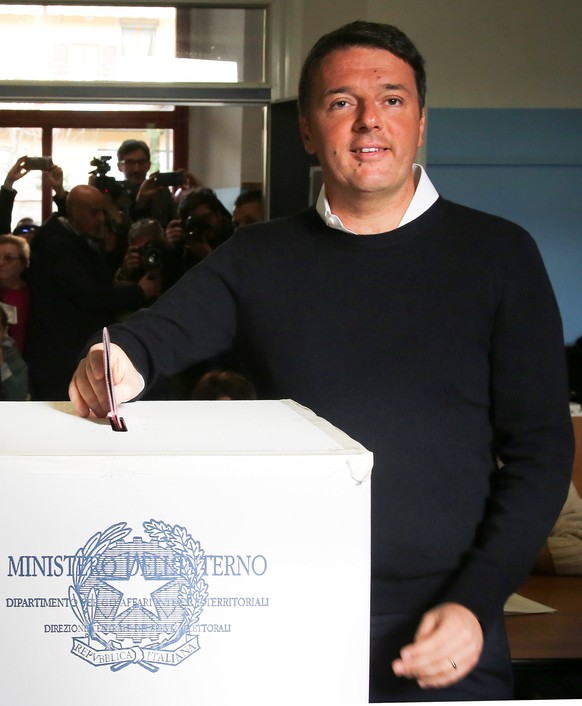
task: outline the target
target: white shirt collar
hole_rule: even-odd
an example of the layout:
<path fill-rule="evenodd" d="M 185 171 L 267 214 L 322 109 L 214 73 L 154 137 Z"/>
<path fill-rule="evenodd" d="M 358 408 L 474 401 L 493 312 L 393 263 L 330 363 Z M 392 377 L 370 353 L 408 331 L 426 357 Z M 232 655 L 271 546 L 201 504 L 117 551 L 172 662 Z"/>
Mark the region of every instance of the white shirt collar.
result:
<path fill-rule="evenodd" d="M 439 197 L 439 195 L 423 167 L 415 163 L 413 167 L 416 186 L 414 195 L 398 226 L 398 228 L 417 218 L 430 208 Z M 340 218 L 331 212 L 330 206 L 325 193 L 325 185 L 321 188 L 316 205 L 316 210 L 327 226 L 350 233 L 355 234 L 344 226 Z"/>

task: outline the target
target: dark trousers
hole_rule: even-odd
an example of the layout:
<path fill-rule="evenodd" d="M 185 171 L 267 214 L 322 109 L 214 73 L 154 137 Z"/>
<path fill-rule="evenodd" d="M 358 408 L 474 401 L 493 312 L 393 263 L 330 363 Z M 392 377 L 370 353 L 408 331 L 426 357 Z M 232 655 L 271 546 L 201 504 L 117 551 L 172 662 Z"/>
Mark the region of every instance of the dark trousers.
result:
<path fill-rule="evenodd" d="M 372 616 L 371 628 L 370 681 L 370 703 L 425 701 L 458 701 L 509 700 L 513 699 L 513 685 L 511 663 L 503 620 L 503 616 L 486 632 L 484 648 L 479 662 L 473 671 L 458 683 L 448 687 L 437 689 L 421 689 L 415 681 L 394 676 L 391 666 L 392 661 L 399 656 L 399 652 L 402 647 L 412 642 L 420 619 L 419 614 L 406 614 Z"/>

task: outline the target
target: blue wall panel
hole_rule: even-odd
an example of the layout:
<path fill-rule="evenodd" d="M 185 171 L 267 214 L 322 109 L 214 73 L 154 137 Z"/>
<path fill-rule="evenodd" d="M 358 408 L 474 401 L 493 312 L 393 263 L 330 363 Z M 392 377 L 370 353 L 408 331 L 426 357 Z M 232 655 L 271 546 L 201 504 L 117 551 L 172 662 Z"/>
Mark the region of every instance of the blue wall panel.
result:
<path fill-rule="evenodd" d="M 454 110 L 436 109 L 428 112 L 427 169 L 437 189 L 446 198 L 508 218 L 528 229 L 539 246 L 555 290 L 562 315 L 566 342 L 571 344 L 582 335 L 582 293 L 578 287 L 582 266 L 582 110 Z"/>

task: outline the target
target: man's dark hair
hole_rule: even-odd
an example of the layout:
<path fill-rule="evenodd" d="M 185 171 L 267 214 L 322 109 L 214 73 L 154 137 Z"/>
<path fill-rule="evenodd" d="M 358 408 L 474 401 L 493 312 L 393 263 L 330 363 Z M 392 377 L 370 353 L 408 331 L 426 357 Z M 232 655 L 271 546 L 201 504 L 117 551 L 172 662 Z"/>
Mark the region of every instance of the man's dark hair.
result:
<path fill-rule="evenodd" d="M 238 207 L 248 203 L 263 203 L 263 193 L 261 189 L 249 189 L 241 191 L 234 201 L 234 207 Z"/>
<path fill-rule="evenodd" d="M 137 150 L 142 150 L 145 154 L 149 162 L 150 158 L 151 159 L 149 146 L 145 142 L 141 140 L 132 139 L 128 139 L 123 142 L 120 146 L 117 152 L 117 157 L 118 161 L 122 161 L 125 155 Z"/>
<path fill-rule="evenodd" d="M 409 38 L 401 31 L 392 25 L 361 21 L 354 21 L 339 28 L 321 37 L 311 49 L 304 62 L 299 81 L 298 98 L 299 111 L 301 115 L 306 113 L 312 89 L 314 72 L 324 58 L 333 51 L 355 47 L 367 47 L 383 49 L 390 52 L 411 66 L 415 75 L 420 111 L 424 109 L 426 94 L 426 76 L 423 58 Z"/>
<path fill-rule="evenodd" d="M 201 188 L 197 190 L 188 192 L 180 199 L 178 206 L 178 214 L 179 218 L 184 219 L 188 217 L 195 209 L 202 205 L 206 205 L 213 213 L 230 221 L 231 215 L 224 205 L 213 190 L 206 188 Z"/>

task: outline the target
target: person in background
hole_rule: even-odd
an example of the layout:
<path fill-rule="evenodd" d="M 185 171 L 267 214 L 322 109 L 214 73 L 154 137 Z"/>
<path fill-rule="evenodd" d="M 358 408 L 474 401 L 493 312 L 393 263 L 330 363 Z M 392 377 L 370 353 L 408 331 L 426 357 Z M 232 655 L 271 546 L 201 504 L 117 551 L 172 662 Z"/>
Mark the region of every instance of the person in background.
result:
<path fill-rule="evenodd" d="M 504 628 L 503 603 L 526 577 L 565 500 L 572 471 L 573 440 L 561 318 L 539 251 L 530 235 L 515 223 L 450 202 L 439 195 L 425 170 L 414 161 L 424 135 L 426 80 L 423 58 L 408 37 L 395 26 L 355 21 L 319 38 L 304 62 L 299 85 L 299 129 L 306 152 L 318 156 L 324 183 L 316 204 L 290 217 L 244 227 L 192 269 L 148 310 L 111 329 L 114 381 L 119 401 L 134 399 L 157 378 L 233 346 L 261 399 L 295 399 L 363 444 L 375 455 L 372 476 L 370 702 L 511 700 L 513 695 L 511 662 Z M 101 345 L 93 339 L 70 384 L 69 395 L 79 415 L 108 414 Z"/>
<path fill-rule="evenodd" d="M 163 291 L 173 284 L 181 274 L 180 263 L 175 253 L 166 240 L 164 230 L 155 219 L 142 219 L 132 224 L 128 234 L 128 246 L 122 264 L 115 274 L 115 284 L 129 284 L 138 282 L 141 278 L 149 272 L 159 273 Z"/>
<path fill-rule="evenodd" d="M 26 165 L 27 156 L 23 156 L 16 161 L 9 171 L 0 190 L 0 232 L 5 233 L 12 232 L 11 224 L 13 205 L 17 193 L 13 186 L 14 182 L 22 178 L 31 171 Z M 59 166 L 51 163 L 51 167 L 42 172 L 46 174 L 49 183 L 54 192 L 54 201 L 61 215 L 65 215 L 64 208 L 66 193 L 63 186 L 63 172 Z M 33 225 L 32 219 L 24 218 L 19 221 L 13 234 L 23 234 L 29 241 L 39 227 L 35 225 L 33 230 L 27 227 L 27 223 Z"/>
<path fill-rule="evenodd" d="M 0 305 L 0 401 L 22 401 L 28 399 L 28 376 L 27 365 L 19 353 L 14 342 L 8 334 L 8 318 L 4 309 Z"/>
<path fill-rule="evenodd" d="M 29 266 L 30 256 L 30 247 L 24 237 L 11 234 L 1 234 L 0 239 L 0 303 L 8 315 L 8 333 L 13 340 L 21 356 L 25 356 L 26 342 L 30 305 L 30 292 L 25 277 L 25 272 Z"/>
<path fill-rule="evenodd" d="M 40 226 L 34 222 L 33 218 L 27 217 L 22 217 L 17 223 L 12 232 L 14 235 L 18 235 L 23 237 L 30 243 L 36 232 Z"/>
<path fill-rule="evenodd" d="M 264 222 L 264 201 L 261 189 L 243 190 L 236 199 L 234 205 L 232 217 L 234 228 L 237 228 L 243 225 L 247 225 Z"/>
<path fill-rule="evenodd" d="M 28 279 L 31 292 L 31 313 L 27 351 L 32 397 L 37 400 L 66 400 L 68 380 L 74 370 L 85 340 L 92 333 L 115 321 L 117 314 L 139 308 L 156 298 L 162 289 L 159 279 L 149 272 L 136 283 L 124 287 L 114 285 L 113 274 L 106 263 L 102 247 L 107 199 L 98 189 L 88 185 L 74 186 L 67 196 L 67 219 L 55 213 L 40 229 L 31 243 L 31 260 Z"/>
<path fill-rule="evenodd" d="M 52 200 L 56 207 L 59 216 L 66 217 L 66 205 L 68 193 L 64 187 L 64 176 L 63 169 L 59 166 L 53 163 L 51 167 L 45 173 L 46 175 L 53 194 Z"/>
<path fill-rule="evenodd" d="M 147 177 L 151 167 L 150 148 L 144 141 L 131 139 L 123 142 L 120 146 L 117 153 L 119 171 L 124 174 L 125 180 L 122 185 L 121 195 L 116 200 L 119 207 L 125 214 L 130 223 L 143 218 L 153 218 L 165 227 L 174 216 L 175 206 L 172 195 L 168 188 L 157 184 L 155 173 Z"/>
<path fill-rule="evenodd" d="M 209 253 L 227 240 L 233 234 L 232 216 L 212 189 L 202 188 L 185 194 L 178 204 L 178 218 L 171 221 L 165 230 L 167 241 L 178 251 L 182 252 L 184 272 L 205 258 Z"/>
<path fill-rule="evenodd" d="M 179 202 L 189 193 L 204 188 L 202 183 L 196 175 L 185 169 L 181 169 L 177 171 L 183 172 L 183 183 L 175 188 L 173 194 L 173 198 L 177 209 Z"/>
<path fill-rule="evenodd" d="M 16 161 L 14 165 L 10 168 L 0 189 L 0 233 L 11 233 L 11 226 L 13 206 L 17 191 L 13 188 L 14 182 L 28 174 L 30 170 L 25 167 L 25 163 L 26 155 Z"/>

